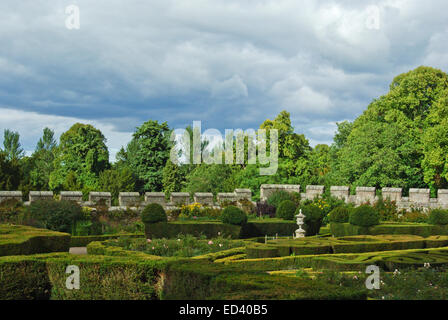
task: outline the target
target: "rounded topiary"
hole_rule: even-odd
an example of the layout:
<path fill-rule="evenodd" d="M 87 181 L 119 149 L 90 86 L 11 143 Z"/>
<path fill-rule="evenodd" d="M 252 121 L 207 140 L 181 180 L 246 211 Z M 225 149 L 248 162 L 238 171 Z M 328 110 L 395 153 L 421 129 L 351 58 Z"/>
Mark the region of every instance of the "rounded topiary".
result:
<path fill-rule="evenodd" d="M 167 222 L 167 217 L 166 213 L 164 209 L 160 204 L 153 203 L 148 205 L 143 209 L 143 210 L 141 214 L 141 218 L 144 223 L 152 223 L 163 222 Z"/>
<path fill-rule="evenodd" d="M 376 225 L 378 225 L 380 221 L 380 215 L 377 210 L 376 210 L 372 207 L 368 205 L 361 205 L 353 210 L 350 214 L 349 216 L 349 220 L 350 224 L 364 227 L 368 227 Z"/>
<path fill-rule="evenodd" d="M 276 216 L 285 220 L 294 220 L 295 217 L 296 205 L 293 201 L 289 200 L 285 200 L 280 203 L 280 204 L 276 211 Z"/>
<path fill-rule="evenodd" d="M 349 220 L 349 215 L 350 211 L 347 207 L 343 206 L 341 206 L 334 208 L 329 214 L 329 222 L 338 223 L 347 223 Z"/>
<path fill-rule="evenodd" d="M 227 206 L 223 211 L 221 215 L 221 220 L 223 223 L 235 225 L 242 225 L 246 223 L 247 221 L 247 217 L 246 213 L 239 208 L 235 206 Z"/>
<path fill-rule="evenodd" d="M 446 210 L 438 209 L 434 209 L 433 211 L 432 209 L 429 215 L 428 222 L 429 224 L 438 225 L 447 225 L 448 223 L 448 211 Z"/>
<path fill-rule="evenodd" d="M 305 222 L 304 229 L 306 232 L 306 236 L 313 236 L 318 234 L 320 230 L 324 216 L 324 211 L 317 206 L 310 204 L 306 205 L 303 205 L 297 208 L 295 214 L 298 215 L 302 209 L 302 214 L 305 215 L 304 224 Z"/>

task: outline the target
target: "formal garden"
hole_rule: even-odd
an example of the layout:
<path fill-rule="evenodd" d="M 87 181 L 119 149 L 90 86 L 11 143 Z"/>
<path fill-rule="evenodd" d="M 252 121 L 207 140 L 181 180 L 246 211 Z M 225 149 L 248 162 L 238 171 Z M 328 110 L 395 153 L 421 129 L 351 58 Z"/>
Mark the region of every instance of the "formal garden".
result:
<path fill-rule="evenodd" d="M 312 199 L 302 199 L 301 194 L 280 190 L 272 193 L 266 201 L 241 200 L 210 207 L 195 202 L 174 208 L 152 203 L 137 209 L 112 210 L 102 203 L 87 207 L 72 201 L 40 200 L 27 205 L 15 200 L 3 201 L 0 206 L 0 298 L 5 299 L 216 299 L 276 299 L 347 299 L 351 300 L 446 299 L 448 294 L 448 280 L 445 273 L 448 263 L 448 211 L 441 209 L 422 209 L 400 210 L 394 201 L 380 197 L 372 204 L 366 203 L 355 205 L 327 194 Z M 72 290 L 66 287 L 66 268 L 71 265 L 78 266 L 80 271 L 79 289 Z M 368 289 L 366 268 L 373 265 L 381 268 L 379 289 Z M 301 212 L 305 215 L 303 227 L 305 237 L 296 237 L 296 216 Z M 71 247 L 87 247 L 87 254 L 80 255 L 68 253 Z"/>

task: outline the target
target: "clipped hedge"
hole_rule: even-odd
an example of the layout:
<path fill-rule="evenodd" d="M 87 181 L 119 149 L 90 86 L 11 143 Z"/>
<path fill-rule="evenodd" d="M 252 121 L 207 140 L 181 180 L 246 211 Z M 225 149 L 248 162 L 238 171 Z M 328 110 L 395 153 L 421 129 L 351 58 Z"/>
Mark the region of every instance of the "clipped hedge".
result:
<path fill-rule="evenodd" d="M 366 291 L 354 291 L 350 288 L 342 288 L 338 285 L 314 281 L 310 279 L 291 278 L 279 275 L 272 275 L 261 273 L 256 269 L 239 269 L 231 265 L 212 263 L 204 260 L 178 259 L 169 259 L 157 260 L 140 258 L 99 256 L 77 256 L 66 254 L 46 254 L 48 255 L 0 257 L 0 297 L 5 300 L 18 299 L 88 300 L 149 300 L 153 299 L 194 300 L 202 299 L 223 300 L 248 299 L 252 300 L 281 299 L 366 299 Z M 77 265 L 80 269 L 80 290 L 67 290 L 66 285 L 67 274 L 65 272 L 68 265 Z"/>
<path fill-rule="evenodd" d="M 448 237 L 427 240 L 421 236 L 403 235 L 379 235 L 375 236 L 356 236 L 337 238 L 318 238 L 286 239 L 270 240 L 267 244 L 255 243 L 249 244 L 246 249 L 246 254 L 247 258 L 251 259 L 288 256 L 292 254 L 295 255 L 317 255 L 328 254 L 373 252 L 398 250 L 419 249 L 433 247 L 440 247 L 447 243 Z"/>
<path fill-rule="evenodd" d="M 21 255 L 27 255 L 40 253 L 61 252 L 68 252 L 70 247 L 70 234 L 25 226 L 13 225 L 0 225 L 0 256 Z"/>
<path fill-rule="evenodd" d="M 348 223 L 330 223 L 330 228 L 332 236 L 339 237 L 357 235 L 378 235 L 385 234 L 400 235 L 398 234 L 407 235 L 416 235 L 424 237 L 428 237 L 434 235 L 448 235 L 448 226 L 424 224 L 422 223 L 386 223 L 370 227 L 363 227 L 352 225 Z"/>
<path fill-rule="evenodd" d="M 146 236 L 143 234 L 114 234 L 112 235 L 105 235 L 83 236 L 72 236 L 71 238 L 70 247 L 84 247 L 91 243 L 92 242 L 99 241 L 103 241 L 113 239 L 117 239 L 124 236 L 134 238 L 138 238 Z"/>
<path fill-rule="evenodd" d="M 292 235 L 298 227 L 294 222 L 277 219 L 271 219 L 274 221 L 268 220 L 250 221 L 242 226 L 226 224 L 216 221 L 178 221 L 166 223 L 145 224 L 145 231 L 146 237 L 151 239 L 156 238 L 175 238 L 180 234 L 190 234 L 196 236 L 204 235 L 208 238 L 215 238 L 219 233 L 224 236 L 229 236 L 234 239 L 240 239 L 256 237 L 263 237 L 266 235 L 273 236 L 277 234 L 280 236 Z"/>

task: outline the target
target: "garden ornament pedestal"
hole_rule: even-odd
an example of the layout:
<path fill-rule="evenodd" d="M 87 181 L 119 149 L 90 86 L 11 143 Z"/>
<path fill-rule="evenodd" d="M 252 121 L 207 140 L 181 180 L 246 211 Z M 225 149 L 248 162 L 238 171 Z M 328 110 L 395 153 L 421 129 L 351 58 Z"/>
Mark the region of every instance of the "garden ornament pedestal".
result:
<path fill-rule="evenodd" d="M 297 223 L 299 227 L 300 228 L 295 231 L 295 238 L 304 238 L 305 236 L 305 230 L 302 229 L 302 224 L 303 226 L 304 222 L 305 215 L 302 214 L 302 211 L 301 208 L 298 215 L 296 215 L 297 221 Z"/>

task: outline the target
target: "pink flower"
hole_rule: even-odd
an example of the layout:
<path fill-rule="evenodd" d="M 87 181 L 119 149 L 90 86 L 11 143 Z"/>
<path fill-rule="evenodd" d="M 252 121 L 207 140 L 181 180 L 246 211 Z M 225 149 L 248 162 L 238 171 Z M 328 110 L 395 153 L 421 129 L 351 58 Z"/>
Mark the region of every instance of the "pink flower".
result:
<path fill-rule="evenodd" d="M 152 247 L 152 250 L 155 250 L 155 247 Z"/>
<path fill-rule="evenodd" d="M 208 243 L 210 245 L 214 244 L 212 243 L 214 242 L 210 240 Z"/>
<path fill-rule="evenodd" d="M 193 216 L 193 219 L 197 219 L 197 216 Z"/>
<path fill-rule="evenodd" d="M 153 241 L 151 239 L 147 239 L 147 242 L 150 243 Z"/>

